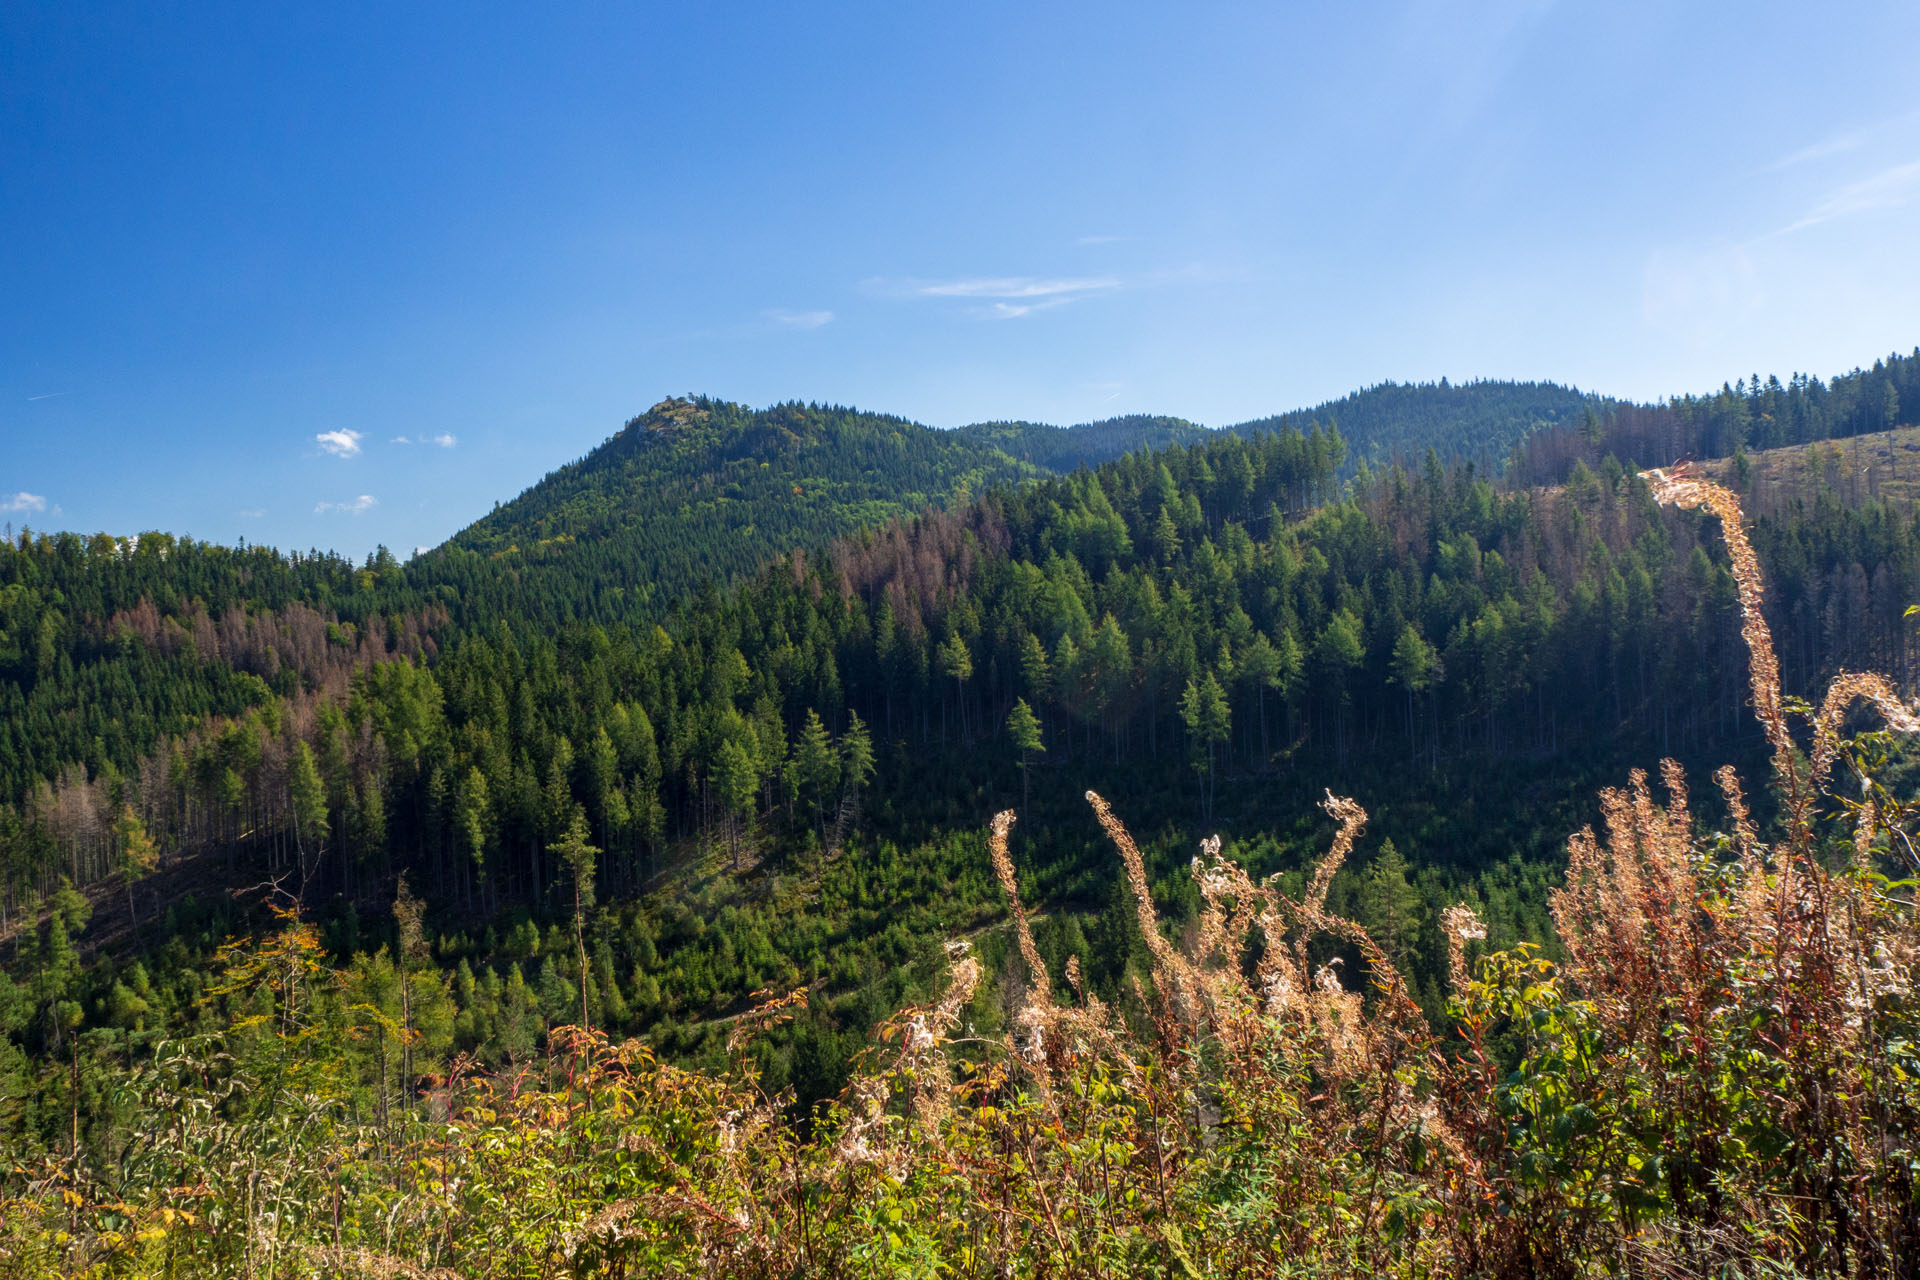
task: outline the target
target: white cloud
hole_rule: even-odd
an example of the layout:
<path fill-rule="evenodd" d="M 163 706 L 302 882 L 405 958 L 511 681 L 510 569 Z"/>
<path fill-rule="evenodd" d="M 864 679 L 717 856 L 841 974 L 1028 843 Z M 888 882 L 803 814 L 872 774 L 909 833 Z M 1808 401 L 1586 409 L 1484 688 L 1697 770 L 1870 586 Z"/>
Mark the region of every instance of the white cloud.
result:
<path fill-rule="evenodd" d="M 351 500 L 337 503 L 319 502 L 315 508 L 315 514 L 322 514 L 331 511 L 343 512 L 358 515 L 377 505 L 377 499 L 371 495 L 363 494 Z"/>
<path fill-rule="evenodd" d="M 1120 282 L 1112 277 L 1040 279 L 1029 277 L 987 277 L 921 284 L 913 289 L 916 296 L 986 299 L 1022 299 L 1069 298 L 1118 288 Z"/>
<path fill-rule="evenodd" d="M 251 509 L 242 509 L 236 513 L 241 517 L 247 519 L 258 519 L 263 517 L 266 513 L 265 509 L 257 508 Z"/>
<path fill-rule="evenodd" d="M 20 491 L 10 496 L 0 496 L 0 511 L 9 512 L 35 512 L 46 511 L 47 501 L 44 496 Z"/>
<path fill-rule="evenodd" d="M 441 433 L 441 434 L 423 437 L 423 442 L 449 449 L 454 448 L 457 442 L 455 435 L 449 433 Z"/>
<path fill-rule="evenodd" d="M 390 443 L 404 445 L 414 443 L 408 436 L 401 435 L 391 438 Z"/>
<path fill-rule="evenodd" d="M 338 457 L 349 458 L 358 455 L 361 451 L 361 442 L 364 438 L 363 433 L 350 429 L 337 429 L 316 434 L 315 439 L 322 449 Z"/>
<path fill-rule="evenodd" d="M 1122 288 L 1124 283 L 1116 277 L 1055 277 L 1001 276 L 940 280 L 875 278 L 862 282 L 862 290 L 881 297 L 968 300 L 987 304 L 973 309 L 974 315 L 1003 319 L 1017 318 Z"/>
<path fill-rule="evenodd" d="M 1796 221 L 1771 234 L 1784 235 L 1854 214 L 1903 206 L 1920 196 L 1920 161 L 1913 161 L 1889 168 L 1839 189 Z"/>
<path fill-rule="evenodd" d="M 762 313 L 766 318 L 779 327 L 797 330 L 812 330 L 820 328 L 832 322 L 835 317 L 831 310 L 792 311 L 779 309 L 771 309 Z"/>

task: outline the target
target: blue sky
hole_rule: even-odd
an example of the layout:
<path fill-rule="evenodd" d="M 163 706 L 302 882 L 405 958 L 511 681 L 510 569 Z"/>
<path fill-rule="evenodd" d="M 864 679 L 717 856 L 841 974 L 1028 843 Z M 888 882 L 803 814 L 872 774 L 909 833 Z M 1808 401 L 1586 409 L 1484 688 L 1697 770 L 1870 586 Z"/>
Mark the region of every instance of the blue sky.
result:
<path fill-rule="evenodd" d="M 1638 399 L 1709 388 L 1748 371 L 1831 375 L 1920 341 L 1920 5 L 1734 4 L 827 5 L 78 5 L 20 0 L 0 8 L 0 521 L 121 533 L 151 528 L 353 554 L 434 544 L 670 393 L 701 392 L 758 405 L 792 397 L 853 404 L 944 426 L 1003 416 L 1068 422 L 1149 410 L 1220 424 L 1314 403 L 1381 379 L 1548 378 Z"/>

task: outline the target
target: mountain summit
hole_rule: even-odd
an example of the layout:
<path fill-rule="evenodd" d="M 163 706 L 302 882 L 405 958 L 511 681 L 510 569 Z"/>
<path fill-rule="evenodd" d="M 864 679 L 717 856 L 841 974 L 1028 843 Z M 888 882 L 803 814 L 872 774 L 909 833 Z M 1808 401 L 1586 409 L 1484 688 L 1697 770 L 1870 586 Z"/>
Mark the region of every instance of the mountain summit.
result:
<path fill-rule="evenodd" d="M 590 613 L 601 620 L 655 618 L 676 600 L 754 569 L 774 555 L 983 492 L 1110 461 L 1132 451 L 1194 445 L 1216 432 L 1178 416 L 1134 415 L 1065 427 L 1022 421 L 986 422 L 943 431 L 896 416 L 794 401 L 759 410 L 713 398 L 668 396 L 581 459 L 563 466 L 430 553 L 440 576 L 487 595 L 510 592 L 528 602 L 591 601 Z M 1577 420 L 1590 405 L 1611 403 L 1552 383 L 1382 384 L 1324 405 L 1227 428 L 1246 437 L 1277 430 L 1339 427 L 1354 461 L 1438 451 L 1443 457 L 1498 461 L 1534 429 Z"/>

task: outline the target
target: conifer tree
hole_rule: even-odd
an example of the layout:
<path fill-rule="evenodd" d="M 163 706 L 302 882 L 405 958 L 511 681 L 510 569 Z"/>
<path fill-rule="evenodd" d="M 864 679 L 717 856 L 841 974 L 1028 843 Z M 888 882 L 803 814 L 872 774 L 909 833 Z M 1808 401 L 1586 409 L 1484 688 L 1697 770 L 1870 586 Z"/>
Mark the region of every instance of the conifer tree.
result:
<path fill-rule="evenodd" d="M 1370 934 L 1396 966 L 1406 971 L 1411 944 L 1420 926 L 1424 899 L 1408 880 L 1408 863 L 1390 839 L 1384 841 L 1367 872 L 1361 888 L 1361 917 Z"/>
<path fill-rule="evenodd" d="M 812 805 L 816 821 L 824 838 L 824 807 L 826 798 L 839 783 L 840 763 L 829 734 L 817 712 L 810 708 L 795 747 L 793 767 L 795 779 L 802 798 Z"/>
<path fill-rule="evenodd" d="M 754 803 L 759 784 L 759 773 L 752 753 L 736 737 L 728 737 L 721 745 L 716 763 L 715 780 L 720 790 L 721 801 L 728 819 L 729 851 L 734 867 L 738 867 L 738 827 L 743 822 L 751 823 Z"/>
<path fill-rule="evenodd" d="M 1211 820 L 1214 794 L 1215 754 L 1218 745 L 1228 739 L 1231 727 L 1231 713 L 1224 691 L 1213 673 L 1208 672 L 1202 681 L 1188 680 L 1181 702 L 1181 716 L 1188 733 L 1195 768 L 1202 781 L 1203 818 Z"/>
<path fill-rule="evenodd" d="M 856 711 L 850 714 L 848 729 L 841 739 L 841 769 L 847 790 L 857 799 L 874 774 L 875 758 L 870 734 L 866 725 Z"/>
<path fill-rule="evenodd" d="M 294 821 L 296 848 L 300 863 L 299 870 L 300 892 L 304 893 L 306 879 L 317 866 L 329 829 L 326 793 L 312 749 L 303 739 L 297 744 L 293 753 L 289 778 L 289 788 Z"/>
<path fill-rule="evenodd" d="M 1430 686 L 1438 672 L 1438 657 L 1431 645 L 1426 642 L 1410 622 L 1404 626 L 1395 646 L 1392 659 L 1392 680 L 1406 690 L 1410 765 L 1416 756 L 1414 705 L 1415 695 Z"/>
<path fill-rule="evenodd" d="M 1035 753 L 1043 753 L 1045 748 L 1042 742 L 1040 722 L 1024 698 L 1020 698 L 1015 701 L 1006 723 L 1010 738 L 1020 755 L 1020 766 L 1023 784 L 1022 811 L 1026 811 L 1030 803 L 1029 774 L 1030 756 Z"/>
<path fill-rule="evenodd" d="M 396 963 L 398 968 L 402 1016 L 403 1081 L 410 1087 L 415 1078 L 413 1066 L 413 1047 L 416 1037 L 411 996 L 411 976 L 417 968 L 429 962 L 430 956 L 424 931 L 424 905 L 411 891 L 405 871 L 399 876 L 393 910 L 398 936 Z"/>
<path fill-rule="evenodd" d="M 584 809 L 577 804 L 573 808 L 565 831 L 561 838 L 548 846 L 548 850 L 560 858 L 570 871 L 573 891 L 572 921 L 579 970 L 580 1014 L 583 1027 L 591 1029 L 590 1007 L 588 1001 L 588 958 L 584 940 L 586 920 L 594 905 L 596 860 L 602 851 L 589 842 L 589 829 Z"/>
<path fill-rule="evenodd" d="M 473 878 L 484 880 L 486 872 L 486 855 L 491 825 L 491 806 L 488 783 L 485 775 L 476 764 L 470 767 L 463 784 L 459 787 L 455 803 L 455 836 L 460 851 L 466 855 Z M 469 889 L 468 902 L 472 907 L 472 895 Z"/>
<path fill-rule="evenodd" d="M 942 674 L 950 677 L 955 681 L 956 693 L 956 707 L 961 735 L 965 736 L 965 715 L 964 684 L 974 674 L 971 654 L 965 642 L 957 632 L 951 632 L 939 648 L 937 654 L 938 668 Z"/>
<path fill-rule="evenodd" d="M 123 804 L 121 813 L 115 824 L 115 833 L 119 865 L 127 893 L 130 918 L 137 920 L 133 888 L 134 880 L 152 869 L 157 864 L 157 852 L 155 844 L 131 804 Z"/>

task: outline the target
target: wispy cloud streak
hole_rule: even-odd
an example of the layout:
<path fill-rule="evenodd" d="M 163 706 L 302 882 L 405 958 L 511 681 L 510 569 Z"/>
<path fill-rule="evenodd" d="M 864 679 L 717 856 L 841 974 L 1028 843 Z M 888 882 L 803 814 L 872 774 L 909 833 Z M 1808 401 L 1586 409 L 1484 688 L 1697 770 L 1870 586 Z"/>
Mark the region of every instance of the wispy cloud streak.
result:
<path fill-rule="evenodd" d="M 1804 147 L 1778 159 L 1758 171 L 1763 173 L 1776 172 L 1858 149 L 1865 143 L 1867 135 L 1859 130 L 1836 135 Z"/>
<path fill-rule="evenodd" d="M 766 319 L 782 328 L 804 331 L 819 329 L 832 322 L 836 315 L 830 310 L 791 311 L 780 309 L 772 309 L 762 312 Z"/>
<path fill-rule="evenodd" d="M 1871 176 L 1840 188 L 1800 218 L 1763 239 L 1789 234 L 1841 218 L 1871 211 L 1901 207 L 1920 197 L 1920 160 L 1891 167 Z"/>
<path fill-rule="evenodd" d="M 1123 288 L 1123 281 L 1113 276 L 1040 277 L 1028 276 L 983 276 L 943 280 L 874 278 L 861 283 L 864 291 L 877 296 L 912 299 L 953 299 L 986 304 L 975 309 L 973 314 L 1009 320 Z"/>
<path fill-rule="evenodd" d="M 1029 299 L 1070 298 L 1117 289 L 1121 281 L 1111 277 L 1093 277 L 1045 279 L 1029 277 L 986 277 L 920 284 L 913 289 L 916 296 L 980 299 Z"/>

